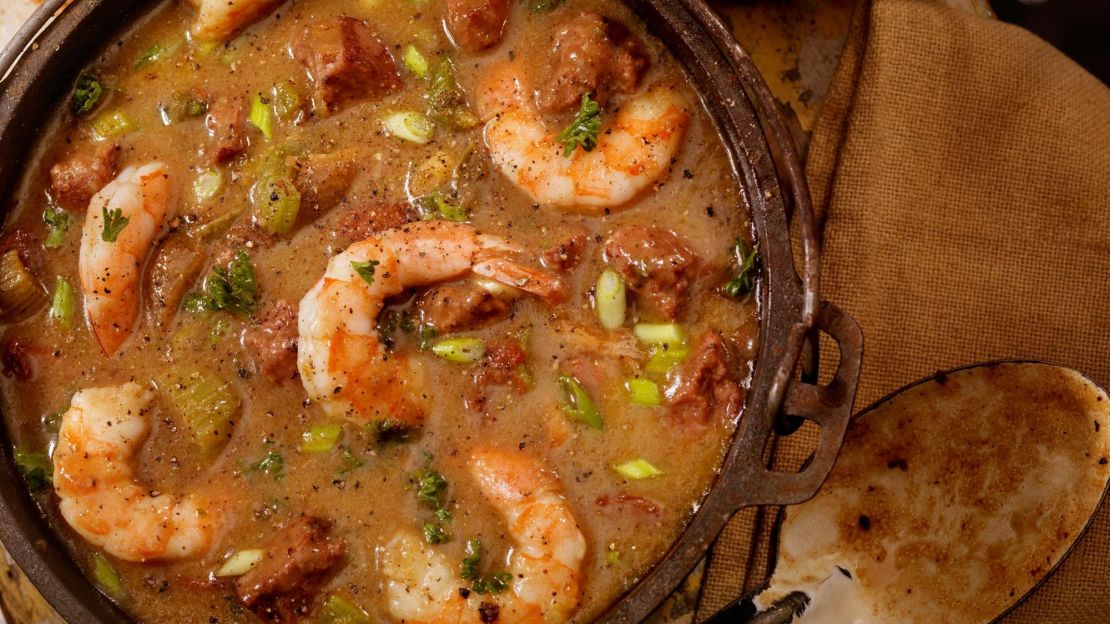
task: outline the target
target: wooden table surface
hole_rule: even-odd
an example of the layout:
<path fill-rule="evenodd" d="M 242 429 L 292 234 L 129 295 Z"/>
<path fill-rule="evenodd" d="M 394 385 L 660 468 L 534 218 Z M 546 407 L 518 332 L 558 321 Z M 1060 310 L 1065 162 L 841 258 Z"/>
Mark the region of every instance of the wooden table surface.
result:
<path fill-rule="evenodd" d="M 803 147 L 807 142 L 843 48 L 856 0 L 710 0 L 730 25 L 737 38 L 747 49 L 780 103 L 783 112 L 794 130 L 795 138 Z M 0 613 L 12 624 L 54 624 L 64 622 L 46 603 L 4 551 L 0 548 Z M 690 620 L 700 584 L 702 570 L 700 565 L 684 585 L 660 609 L 650 620 L 654 623 L 682 623 Z M 35 0 L 0 0 L 0 45 L 4 44 L 33 7 Z M 978 12 L 985 11 L 983 0 L 945 0 L 950 3 Z"/>

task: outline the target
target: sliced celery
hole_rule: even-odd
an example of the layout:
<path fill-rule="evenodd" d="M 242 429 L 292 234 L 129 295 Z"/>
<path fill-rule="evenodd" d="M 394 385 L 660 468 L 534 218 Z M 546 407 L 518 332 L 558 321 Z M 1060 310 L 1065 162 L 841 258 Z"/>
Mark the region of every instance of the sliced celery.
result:
<path fill-rule="evenodd" d="M 99 116 L 93 123 L 92 129 L 95 137 L 101 140 L 123 136 L 139 129 L 138 124 L 131 119 L 127 114 L 121 111 L 110 111 Z"/>
<path fill-rule="evenodd" d="M 60 276 L 56 278 L 53 296 L 52 305 L 50 311 L 50 317 L 55 320 L 63 327 L 70 331 L 73 327 L 76 304 L 76 299 L 74 289 L 65 278 Z"/>
<path fill-rule="evenodd" d="M 258 549 L 249 549 L 236 552 L 232 556 L 228 558 L 215 574 L 218 577 L 231 577 L 240 576 L 251 570 L 254 567 L 265 557 L 265 551 Z"/>
<path fill-rule="evenodd" d="M 650 345 L 682 345 L 686 343 L 686 334 L 681 325 L 674 323 L 657 324 L 647 323 L 636 323 L 633 328 L 633 333 L 642 343 Z"/>
<path fill-rule="evenodd" d="M 617 472 L 628 479 L 639 480 L 662 475 L 664 472 L 643 458 L 639 458 L 617 465 L 613 467 Z"/>
<path fill-rule="evenodd" d="M 231 383 L 216 373 L 204 370 L 199 370 L 192 373 L 172 380 L 167 384 L 166 392 L 174 406 L 183 417 L 193 434 L 195 443 L 203 456 L 211 458 L 218 454 L 226 444 L 229 438 L 235 415 L 239 407 L 239 400 Z"/>
<path fill-rule="evenodd" d="M 404 111 L 391 114 L 384 119 L 383 124 L 387 132 L 392 135 L 404 140 L 419 144 L 426 144 L 433 136 L 435 129 L 434 125 L 421 113 L 410 111 Z"/>
<path fill-rule="evenodd" d="M 17 250 L 11 248 L 0 257 L 0 317 L 9 322 L 22 319 L 45 300 L 45 291 L 33 274 L 24 265 Z"/>
<path fill-rule="evenodd" d="M 371 624 L 374 622 L 367 613 L 360 608 L 337 595 L 329 596 L 323 607 L 319 620 L 319 624 Z"/>
<path fill-rule="evenodd" d="M 596 404 L 577 379 L 573 377 L 564 375 L 559 377 L 559 382 L 562 388 L 564 402 L 563 409 L 569 418 L 598 430 L 603 429 L 603 421 Z"/>
<path fill-rule="evenodd" d="M 431 348 L 434 354 L 450 362 L 462 363 L 472 363 L 477 361 L 485 355 L 485 345 L 482 340 L 475 338 L 464 338 L 443 339 L 433 344 Z"/>
<path fill-rule="evenodd" d="M 255 95 L 252 101 L 248 119 L 263 135 L 268 140 L 272 139 L 273 135 L 273 122 L 272 111 L 269 105 L 263 101 L 260 95 Z"/>
<path fill-rule="evenodd" d="M 658 406 L 662 404 L 662 400 L 658 385 L 649 379 L 637 378 L 627 380 L 625 385 L 629 391 L 632 402 L 639 405 Z"/>
<path fill-rule="evenodd" d="M 625 284 L 619 274 L 608 268 L 602 272 L 597 281 L 595 296 L 596 311 L 601 325 L 607 329 L 616 329 L 624 325 L 627 305 Z"/>
<path fill-rule="evenodd" d="M 294 85 L 289 80 L 277 83 L 272 89 L 273 97 L 272 103 L 274 111 L 279 118 L 286 121 L 294 119 L 301 110 L 302 106 L 302 100 L 300 94 Z"/>
<path fill-rule="evenodd" d="M 312 426 L 302 434 L 301 450 L 305 452 L 318 453 L 328 452 L 336 446 L 342 437 L 343 429 L 341 425 L 337 424 L 317 424 Z"/>
<path fill-rule="evenodd" d="M 112 598 L 118 600 L 126 596 L 126 591 L 117 571 L 105 557 L 98 552 L 93 555 L 94 568 L 93 566 L 93 581 Z"/>
<path fill-rule="evenodd" d="M 255 216 L 259 224 L 268 232 L 275 235 L 290 233 L 295 225 L 301 204 L 301 194 L 288 178 L 267 176 L 258 180 L 251 188 L 251 198 L 256 210 Z"/>

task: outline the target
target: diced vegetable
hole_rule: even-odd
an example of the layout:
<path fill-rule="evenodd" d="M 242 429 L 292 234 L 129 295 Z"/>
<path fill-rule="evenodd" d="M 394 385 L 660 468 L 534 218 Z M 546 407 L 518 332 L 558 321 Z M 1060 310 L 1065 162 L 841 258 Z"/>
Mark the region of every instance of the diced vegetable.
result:
<path fill-rule="evenodd" d="M 249 256 L 242 250 L 238 250 L 227 268 L 215 268 L 205 282 L 205 294 L 192 294 L 185 298 L 183 305 L 189 310 L 196 312 L 203 311 L 226 311 L 241 315 L 251 315 L 257 310 L 259 299 L 258 290 Z"/>
<path fill-rule="evenodd" d="M 429 68 L 429 63 L 420 51 L 414 46 L 410 44 L 405 47 L 402 53 L 402 59 L 405 66 L 415 75 L 420 78 L 424 78 L 428 74 Z"/>
<path fill-rule="evenodd" d="M 684 360 L 689 354 L 689 348 L 685 345 L 667 346 L 669 345 L 657 345 L 652 347 L 645 367 L 645 371 L 652 374 L 664 374 L 668 372 L 676 365 Z"/>
<path fill-rule="evenodd" d="M 564 157 L 570 157 L 576 148 L 580 147 L 587 152 L 591 151 L 596 147 L 601 126 L 600 109 L 597 102 L 591 100 L 588 93 L 584 93 L 580 107 L 573 122 L 558 135 L 556 141 L 564 145 Z"/>
<path fill-rule="evenodd" d="M 489 593 L 498 594 L 506 590 L 511 582 L 513 574 L 503 571 L 481 576 L 483 577 L 474 581 L 472 585 L 473 591 L 480 595 Z"/>
<path fill-rule="evenodd" d="M 687 337 L 685 331 L 680 325 L 673 323 L 660 324 L 644 323 L 638 323 L 633 326 L 633 334 L 643 343 L 649 345 L 664 345 L 673 346 L 686 344 Z"/>
<path fill-rule="evenodd" d="M 449 540 L 449 535 L 442 525 L 436 522 L 426 522 L 423 526 L 423 534 L 426 542 L 430 544 L 436 544 L 443 543 Z"/>
<path fill-rule="evenodd" d="M 426 144 L 433 136 L 435 129 L 434 125 L 423 114 L 413 111 L 405 111 L 389 114 L 383 122 L 384 127 L 388 133 L 398 138 L 418 144 Z"/>
<path fill-rule="evenodd" d="M 758 267 L 759 247 L 758 243 L 750 250 L 742 239 L 737 238 L 730 250 L 735 257 L 737 265 L 737 277 L 725 284 L 723 291 L 729 296 L 735 299 L 740 299 L 745 297 L 753 291 L 755 282 L 755 276 Z"/>
<path fill-rule="evenodd" d="M 0 256 L 0 316 L 9 321 L 16 320 L 22 318 L 39 306 L 45 298 L 45 293 L 43 288 L 35 277 L 24 265 L 17 250 L 11 249 Z"/>
<path fill-rule="evenodd" d="M 115 243 L 119 234 L 130 222 L 130 218 L 122 215 L 122 210 L 118 208 L 109 211 L 105 205 L 102 209 L 102 228 L 101 237 L 104 242 Z"/>
<path fill-rule="evenodd" d="M 236 552 L 224 562 L 224 564 L 214 573 L 218 577 L 234 577 L 241 576 L 249 571 L 262 561 L 265 555 L 265 551 L 258 549 L 249 549 Z"/>
<path fill-rule="evenodd" d="M 248 119 L 263 135 L 268 140 L 272 139 L 273 135 L 273 125 L 272 112 L 270 107 L 267 103 L 263 101 L 261 96 L 256 94 L 252 100 Z"/>
<path fill-rule="evenodd" d="M 468 108 L 465 96 L 458 82 L 453 64 L 449 58 L 445 57 L 429 69 L 426 100 L 428 115 L 436 125 L 452 130 L 464 130 L 478 126 L 479 120 Z"/>
<path fill-rule="evenodd" d="M 459 363 L 472 363 L 477 361 L 485 355 L 485 345 L 482 340 L 475 338 L 448 338 L 436 342 L 431 348 L 434 354 L 448 361 Z"/>
<path fill-rule="evenodd" d="M 373 285 L 376 268 L 380 263 L 378 260 L 370 260 L 369 261 L 363 262 L 352 261 L 351 266 L 358 276 L 369 285 Z"/>
<path fill-rule="evenodd" d="M 614 549 L 613 545 L 609 545 L 611 546 L 605 551 L 604 557 L 606 562 L 609 566 L 613 566 L 617 565 L 620 561 L 620 552 Z"/>
<path fill-rule="evenodd" d="M 338 472 L 339 475 L 343 475 L 352 471 L 364 465 L 364 463 L 349 446 L 341 445 L 340 450 L 341 463 Z"/>
<path fill-rule="evenodd" d="M 295 225 L 301 205 L 301 195 L 290 179 L 282 177 L 267 177 L 260 178 L 251 188 L 251 198 L 256 210 L 256 218 L 259 224 L 268 232 L 275 235 L 286 234 L 290 233 Z"/>
<path fill-rule="evenodd" d="M 142 53 L 134 64 L 134 69 L 139 69 L 170 56 L 183 46 L 185 40 L 179 38 L 163 44 L 155 44 Z"/>
<path fill-rule="evenodd" d="M 209 168 L 200 172 L 194 180 L 193 187 L 194 195 L 197 203 L 199 204 L 209 200 L 217 196 L 222 190 L 224 186 L 224 177 L 221 171 L 216 168 Z"/>
<path fill-rule="evenodd" d="M 436 192 L 421 199 L 419 203 L 422 219 L 427 220 L 440 218 L 456 222 L 465 222 L 469 217 L 468 211 L 462 206 L 449 203 L 440 193 Z"/>
<path fill-rule="evenodd" d="M 658 406 L 662 404 L 661 396 L 658 385 L 652 380 L 640 378 L 636 378 L 627 380 L 625 385 L 629 391 L 632 402 L 639 405 Z"/>
<path fill-rule="evenodd" d="M 31 492 L 39 492 L 52 484 L 53 467 L 50 459 L 46 454 L 30 452 L 17 447 L 14 451 L 14 460 L 20 472 L 26 481 L 28 488 Z"/>
<path fill-rule="evenodd" d="M 343 426 L 336 424 L 317 424 L 312 426 L 302 434 L 301 450 L 305 452 L 318 453 L 328 452 L 336 446 L 342 437 L 343 433 Z"/>
<path fill-rule="evenodd" d="M 250 466 L 249 470 L 255 472 L 261 472 L 270 476 L 276 481 L 281 479 L 284 475 L 284 459 L 282 455 L 276 452 L 271 452 L 258 462 Z"/>
<path fill-rule="evenodd" d="M 66 234 L 73 220 L 72 216 L 66 211 L 51 204 L 46 207 L 43 213 L 42 218 L 48 229 L 48 235 L 44 242 L 44 246 L 48 249 L 54 249 L 59 247 L 64 243 Z"/>
<path fill-rule="evenodd" d="M 477 538 L 469 539 L 465 547 L 464 556 L 460 570 L 460 577 L 465 580 L 473 580 L 477 579 L 480 573 L 479 567 L 481 562 L 481 543 Z"/>
<path fill-rule="evenodd" d="M 620 474 L 626 478 L 635 480 L 639 480 L 658 476 L 664 474 L 661 470 L 643 458 L 639 458 L 614 466 L 614 469 Z"/>
<path fill-rule="evenodd" d="M 581 385 L 579 381 L 573 377 L 564 375 L 558 378 L 562 389 L 564 402 L 563 411 L 573 420 L 599 430 L 603 429 L 603 422 L 599 411 L 593 400 Z"/>
<path fill-rule="evenodd" d="M 447 482 L 441 474 L 430 468 L 426 468 L 413 474 L 410 478 L 416 489 L 417 500 L 426 506 L 435 509 L 442 508 L 444 495 L 448 486 Z"/>
<path fill-rule="evenodd" d="M 373 621 L 367 613 L 360 608 L 350 603 L 337 595 L 329 596 L 323 607 L 318 624 L 373 624 Z"/>
<path fill-rule="evenodd" d="M 272 104 L 274 111 L 279 118 L 285 121 L 289 121 L 295 118 L 300 112 L 302 108 L 302 102 L 301 95 L 293 84 L 288 81 L 278 82 L 274 87 L 272 91 L 273 95 Z"/>
<path fill-rule="evenodd" d="M 595 292 L 596 310 L 601 325 L 607 329 L 616 329 L 624 325 L 627 305 L 626 290 L 623 280 L 617 272 L 607 268 L 601 274 L 598 279 Z"/>
<path fill-rule="evenodd" d="M 203 456 L 210 459 L 216 455 L 226 446 L 240 402 L 232 384 L 217 373 L 207 370 L 198 370 L 186 375 L 170 379 L 166 386 L 166 393 L 175 408 L 181 415 L 193 434 L 194 442 Z"/>
<path fill-rule="evenodd" d="M 82 74 L 78 79 L 75 85 L 71 103 L 71 109 L 75 115 L 83 115 L 93 110 L 103 95 L 104 89 L 98 77 L 90 74 Z"/>
<path fill-rule="evenodd" d="M 93 554 L 93 579 L 96 584 L 112 598 L 119 600 L 126 596 L 126 591 L 118 573 L 108 560 L 100 553 Z"/>
<path fill-rule="evenodd" d="M 74 289 L 65 278 L 58 276 L 55 282 L 52 304 L 49 315 L 63 327 L 68 330 L 72 330 L 74 320 L 76 304 L 76 299 Z"/>
<path fill-rule="evenodd" d="M 92 130 L 95 137 L 101 140 L 123 136 L 139 129 L 138 124 L 131 119 L 127 114 L 121 111 L 112 111 L 103 114 L 96 118 L 92 126 Z"/>
<path fill-rule="evenodd" d="M 480 574 L 481 552 L 481 542 L 477 539 L 473 538 L 468 540 L 464 552 L 464 556 L 460 569 L 460 578 L 472 581 L 471 589 L 477 594 L 500 593 L 507 589 L 512 579 L 512 575 L 504 571 L 486 575 Z"/>

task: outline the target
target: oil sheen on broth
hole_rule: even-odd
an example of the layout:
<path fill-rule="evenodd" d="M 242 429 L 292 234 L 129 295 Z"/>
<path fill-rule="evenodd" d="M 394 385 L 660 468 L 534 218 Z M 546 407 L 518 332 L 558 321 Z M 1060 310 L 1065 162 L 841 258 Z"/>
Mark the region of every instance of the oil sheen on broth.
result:
<path fill-rule="evenodd" d="M 598 616 L 663 554 L 710 485 L 738 418 L 757 339 L 749 218 L 718 136 L 678 63 L 622 3 L 590 0 L 302 0 L 206 1 L 160 3 L 94 58 L 45 131 L 10 207 L 2 241 L 3 411 L 20 466 L 43 511 L 95 584 L 141 621 L 588 621 Z"/>

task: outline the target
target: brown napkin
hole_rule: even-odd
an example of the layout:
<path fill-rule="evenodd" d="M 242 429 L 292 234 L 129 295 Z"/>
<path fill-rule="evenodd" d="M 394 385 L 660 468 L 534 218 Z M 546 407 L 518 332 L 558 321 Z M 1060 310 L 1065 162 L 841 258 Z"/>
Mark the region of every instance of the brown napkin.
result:
<path fill-rule="evenodd" d="M 864 0 L 809 148 L 807 171 L 824 236 L 822 295 L 851 313 L 862 325 L 866 341 L 858 408 L 907 383 L 940 369 L 993 358 L 1027 357 L 1067 364 L 1110 386 L 1110 90 L 1050 46 L 1022 29 L 926 1 Z M 1110 608 L 1110 505 L 1104 505 L 1093 527 L 1058 572 L 1005 622 L 1106 622 Z M 703 618 L 760 580 L 760 557 L 752 554 L 752 534 L 760 533 L 749 513 L 736 519 L 713 552 L 699 613 Z M 790 439 L 780 452 L 794 461 L 805 453 L 803 441 Z"/>

